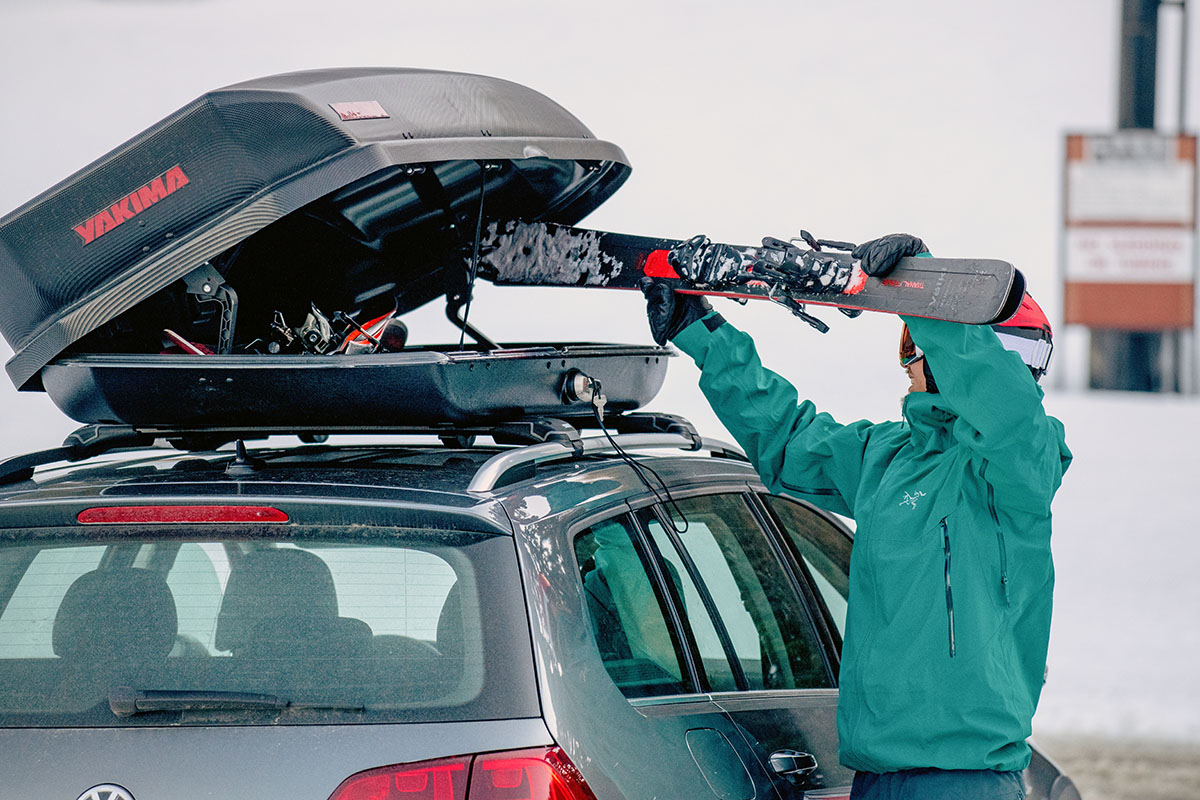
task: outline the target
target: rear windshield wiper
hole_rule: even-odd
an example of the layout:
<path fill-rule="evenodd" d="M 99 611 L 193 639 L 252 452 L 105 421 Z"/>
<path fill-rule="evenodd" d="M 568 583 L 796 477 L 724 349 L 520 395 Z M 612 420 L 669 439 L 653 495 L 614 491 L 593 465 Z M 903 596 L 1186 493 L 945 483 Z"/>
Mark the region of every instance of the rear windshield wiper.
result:
<path fill-rule="evenodd" d="M 127 717 L 141 713 L 183 710 L 228 710 L 232 709 L 271 710 L 330 710 L 361 711 L 365 710 L 363 705 L 288 701 L 275 695 L 230 691 L 208 690 L 140 690 L 127 686 L 116 686 L 111 689 L 108 697 L 110 709 L 118 717 Z"/>

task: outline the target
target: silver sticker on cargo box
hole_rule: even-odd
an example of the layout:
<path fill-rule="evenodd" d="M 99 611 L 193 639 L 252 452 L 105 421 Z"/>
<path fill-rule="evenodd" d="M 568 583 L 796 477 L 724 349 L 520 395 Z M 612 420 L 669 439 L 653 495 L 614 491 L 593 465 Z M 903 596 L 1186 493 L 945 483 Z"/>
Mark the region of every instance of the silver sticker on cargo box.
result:
<path fill-rule="evenodd" d="M 336 112 L 343 121 L 390 118 L 390 116 L 378 101 L 360 101 L 336 103 L 331 103 L 330 107 Z"/>

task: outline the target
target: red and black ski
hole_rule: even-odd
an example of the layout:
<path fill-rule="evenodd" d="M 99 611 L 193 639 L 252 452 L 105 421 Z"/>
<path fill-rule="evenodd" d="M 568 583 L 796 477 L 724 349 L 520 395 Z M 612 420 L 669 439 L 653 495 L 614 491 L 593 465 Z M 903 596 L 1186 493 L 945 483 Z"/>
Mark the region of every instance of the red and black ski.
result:
<path fill-rule="evenodd" d="M 863 310 L 918 316 L 972 324 L 994 324 L 1014 315 L 1024 295 L 1024 277 L 1010 264 L 1001 260 L 915 257 L 905 258 L 885 278 L 867 277 L 847 252 L 831 252 L 828 248 L 851 249 L 849 243 L 817 241 L 805 236 L 810 249 L 768 237 L 757 247 L 713 243 L 703 236 L 684 241 L 605 232 L 553 224 L 510 221 L 490 224 L 481 241 L 478 275 L 497 284 L 638 289 L 645 277 L 679 280 L 678 291 L 743 299 L 764 299 L 780 303 L 818 328 L 828 327 L 803 311 L 806 304 L 838 307 L 851 315 Z"/>

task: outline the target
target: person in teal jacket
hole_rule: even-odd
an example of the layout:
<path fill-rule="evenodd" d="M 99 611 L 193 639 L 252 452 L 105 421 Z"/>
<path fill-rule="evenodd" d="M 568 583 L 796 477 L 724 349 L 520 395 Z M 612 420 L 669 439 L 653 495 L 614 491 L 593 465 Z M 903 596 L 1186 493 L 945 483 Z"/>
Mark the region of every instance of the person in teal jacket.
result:
<path fill-rule="evenodd" d="M 677 294 L 664 282 L 646 283 L 650 329 L 661 344 L 669 339 L 701 368 L 700 387 L 720 420 L 743 448 L 770 491 L 792 495 L 857 521 L 839 685 L 838 725 L 840 762 L 856 771 L 852 798 L 1022 798 L 1021 774 L 1032 754 L 1026 742 L 1044 678 L 1052 606 L 1051 502 L 1071 459 L 1061 422 L 1045 413 L 1037 381 L 1049 362 L 1050 327 L 1029 297 L 1015 319 L 996 329 L 905 316 L 901 356 L 913 384 L 903 403 L 903 421 L 841 424 L 798 396 L 792 384 L 762 366 L 750 337 L 727 323 L 698 296 Z M 902 256 L 928 253 L 918 238 L 895 233 L 857 247 L 852 255 L 869 275 L 886 274 Z"/>

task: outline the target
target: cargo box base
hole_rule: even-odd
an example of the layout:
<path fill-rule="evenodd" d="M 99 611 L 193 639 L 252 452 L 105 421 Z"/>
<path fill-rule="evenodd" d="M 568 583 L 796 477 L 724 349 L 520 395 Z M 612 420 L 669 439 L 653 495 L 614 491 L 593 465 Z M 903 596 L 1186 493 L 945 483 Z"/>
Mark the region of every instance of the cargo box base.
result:
<path fill-rule="evenodd" d="M 66 415 L 80 422 L 178 427 L 233 426 L 394 426 L 496 421 L 538 415 L 584 415 L 591 405 L 565 389 L 573 376 L 580 372 L 600 382 L 610 412 L 631 411 L 649 402 L 661 388 L 671 350 L 652 346 L 583 344 L 508 347 L 484 351 L 449 347 L 413 349 L 391 354 L 342 356 L 162 355 L 74 355 L 58 359 L 45 367 L 42 380 L 47 394 Z"/>

